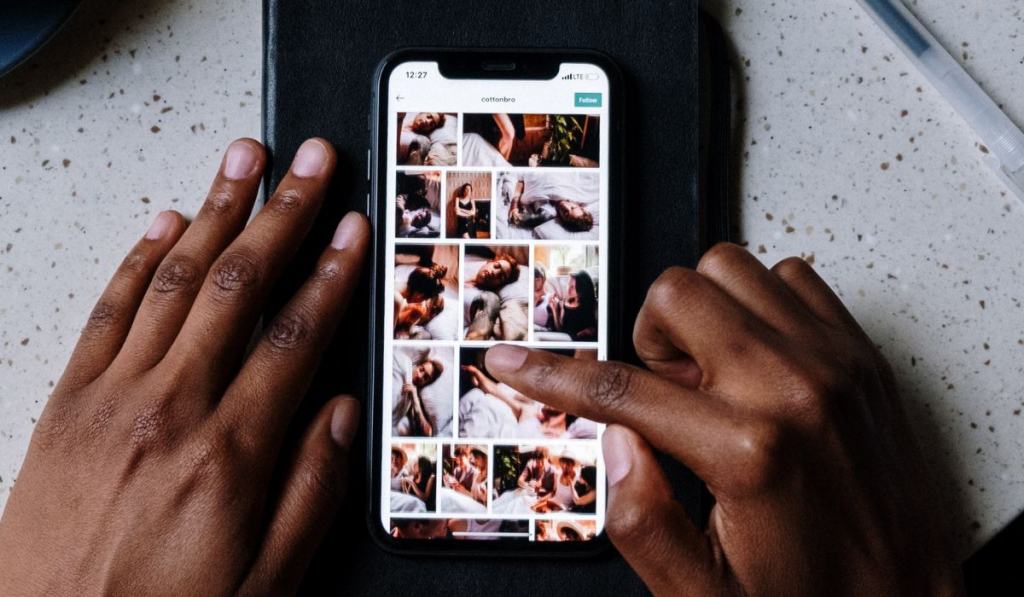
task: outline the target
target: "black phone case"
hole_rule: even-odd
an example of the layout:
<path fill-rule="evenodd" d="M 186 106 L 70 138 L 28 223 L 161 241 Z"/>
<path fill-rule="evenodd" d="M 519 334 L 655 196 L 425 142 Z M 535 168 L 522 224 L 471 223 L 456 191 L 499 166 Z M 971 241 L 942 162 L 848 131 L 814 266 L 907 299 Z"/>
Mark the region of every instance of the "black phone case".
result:
<path fill-rule="evenodd" d="M 403 47 L 488 47 L 589 48 L 608 54 L 623 71 L 626 110 L 622 173 L 626 218 L 623 238 L 626 278 L 622 313 L 623 328 L 629 330 L 651 282 L 670 265 L 694 266 L 708 244 L 728 237 L 727 180 L 729 109 L 727 69 L 719 30 L 712 24 L 703 23 L 695 0 L 644 0 L 524 2 L 454 0 L 447 3 L 304 0 L 264 0 L 264 138 L 272 157 L 265 188 L 273 189 L 287 170 L 289 158 L 305 138 L 320 135 L 336 145 L 340 162 L 329 197 L 315 227 L 279 287 L 267 315 L 272 315 L 308 274 L 342 214 L 350 210 L 366 211 L 370 101 L 375 67 L 387 53 Z M 347 498 L 306 579 L 304 591 L 407 596 L 424 594 L 493 595 L 544 593 L 555 589 L 561 594 L 641 594 L 647 591 L 614 549 L 592 559 L 545 559 L 409 557 L 385 552 L 368 536 L 365 435 L 355 444 Z M 341 392 L 363 393 L 368 376 L 366 321 L 370 290 L 364 281 L 295 421 L 284 422 L 296 436 L 325 398 Z M 704 522 L 710 502 L 700 481 L 682 467 L 666 461 L 670 481 L 692 517 Z M 629 345 L 622 352 L 636 360 Z"/>

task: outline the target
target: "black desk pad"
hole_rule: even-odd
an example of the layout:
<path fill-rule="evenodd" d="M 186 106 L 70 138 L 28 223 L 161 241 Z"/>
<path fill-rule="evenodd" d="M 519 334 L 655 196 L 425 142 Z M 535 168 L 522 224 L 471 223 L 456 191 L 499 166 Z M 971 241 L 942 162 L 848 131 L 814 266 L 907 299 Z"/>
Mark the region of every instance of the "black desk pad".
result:
<path fill-rule="evenodd" d="M 288 168 L 288 159 L 307 136 L 321 136 L 332 142 L 339 152 L 339 167 L 328 202 L 296 265 L 281 287 L 277 305 L 308 272 L 344 211 L 366 209 L 368 128 L 372 79 L 376 65 L 388 52 L 401 47 L 536 47 L 596 49 L 611 56 L 622 69 L 625 80 L 624 170 L 626 295 L 621 315 L 628 331 L 651 282 L 669 265 L 694 265 L 703 249 L 702 224 L 709 216 L 699 196 L 698 74 L 698 12 L 696 0 L 519 1 L 379 2 L 368 0 L 264 0 L 264 139 L 275 159 L 266 182 L 273 189 Z M 451 594 L 457 597 L 484 594 L 628 595 L 646 592 L 643 585 L 616 552 L 583 560 L 408 557 L 386 553 L 372 542 L 366 529 L 365 443 L 357 441 L 346 504 L 308 576 L 303 592 L 387 595 Z M 313 385 L 309 401 L 292 426 L 297 430 L 321 400 L 338 392 L 366 393 L 366 300 L 369 290 L 365 285 Z M 701 486 L 680 467 L 668 471 L 678 494 L 695 517 L 701 512 Z"/>

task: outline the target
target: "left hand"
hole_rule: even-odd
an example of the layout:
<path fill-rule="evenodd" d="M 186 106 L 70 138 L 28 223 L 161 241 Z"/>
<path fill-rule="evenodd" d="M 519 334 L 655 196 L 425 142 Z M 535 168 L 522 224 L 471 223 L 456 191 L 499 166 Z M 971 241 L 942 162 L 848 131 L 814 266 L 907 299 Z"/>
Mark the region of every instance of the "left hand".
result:
<path fill-rule="evenodd" d="M 345 216 L 309 279 L 266 329 L 251 353 L 245 349 L 270 291 L 314 222 L 336 164 L 334 149 L 324 140 L 308 140 L 299 150 L 289 172 L 261 212 L 247 225 L 267 159 L 262 145 L 245 138 L 230 145 L 203 208 L 191 225 L 177 212 L 163 212 L 123 261 L 91 314 L 66 369 L 41 416 L 0 525 L 0 594 L 278 594 L 295 592 L 318 543 L 326 531 L 344 493 L 347 453 L 358 424 L 358 402 L 338 396 L 323 406 L 294 452 L 281 455 L 286 429 L 357 282 L 370 236 L 367 221 L 357 213 Z"/>

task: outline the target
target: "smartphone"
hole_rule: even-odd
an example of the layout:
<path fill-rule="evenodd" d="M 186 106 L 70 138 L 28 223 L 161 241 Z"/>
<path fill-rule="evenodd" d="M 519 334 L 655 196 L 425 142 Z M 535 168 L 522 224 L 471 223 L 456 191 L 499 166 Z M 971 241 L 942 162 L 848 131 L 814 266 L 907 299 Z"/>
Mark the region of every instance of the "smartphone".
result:
<path fill-rule="evenodd" d="M 375 222 L 371 317 L 370 532 L 387 549 L 415 553 L 588 554 L 604 548 L 605 472 L 600 449 L 601 424 L 551 408 L 499 382 L 487 371 L 484 354 L 497 343 L 515 343 L 580 359 L 616 359 L 622 337 L 616 316 L 620 307 L 620 195 L 616 186 L 622 125 L 619 121 L 621 78 L 611 60 L 595 51 L 415 50 L 397 51 L 380 63 L 374 88 L 369 211 Z"/>

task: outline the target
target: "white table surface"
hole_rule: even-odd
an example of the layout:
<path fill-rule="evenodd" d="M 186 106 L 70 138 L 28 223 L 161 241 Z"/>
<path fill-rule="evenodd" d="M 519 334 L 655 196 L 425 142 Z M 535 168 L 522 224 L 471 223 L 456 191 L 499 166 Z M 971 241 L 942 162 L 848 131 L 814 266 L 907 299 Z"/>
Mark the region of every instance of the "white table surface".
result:
<path fill-rule="evenodd" d="M 852 0 L 795 0 L 785 3 L 723 0 L 714 7 L 736 47 L 743 104 L 740 215 L 741 240 L 767 264 L 793 254 L 807 256 L 838 291 L 894 365 L 923 441 L 944 476 L 943 494 L 958 525 L 965 554 L 995 533 L 1024 507 L 1024 249 L 1024 211 L 985 168 L 973 135 Z M 261 7 L 257 0 L 194 3 L 148 0 L 127 6 L 89 0 L 66 32 L 24 68 L 0 81 L 0 507 L 13 485 L 35 421 L 63 368 L 84 319 L 119 260 L 159 210 L 171 208 L 195 214 L 223 148 L 233 137 L 260 135 Z M 1018 123 L 1024 123 L 1024 8 L 1017 0 L 958 3 L 918 0 L 911 6 Z"/>

